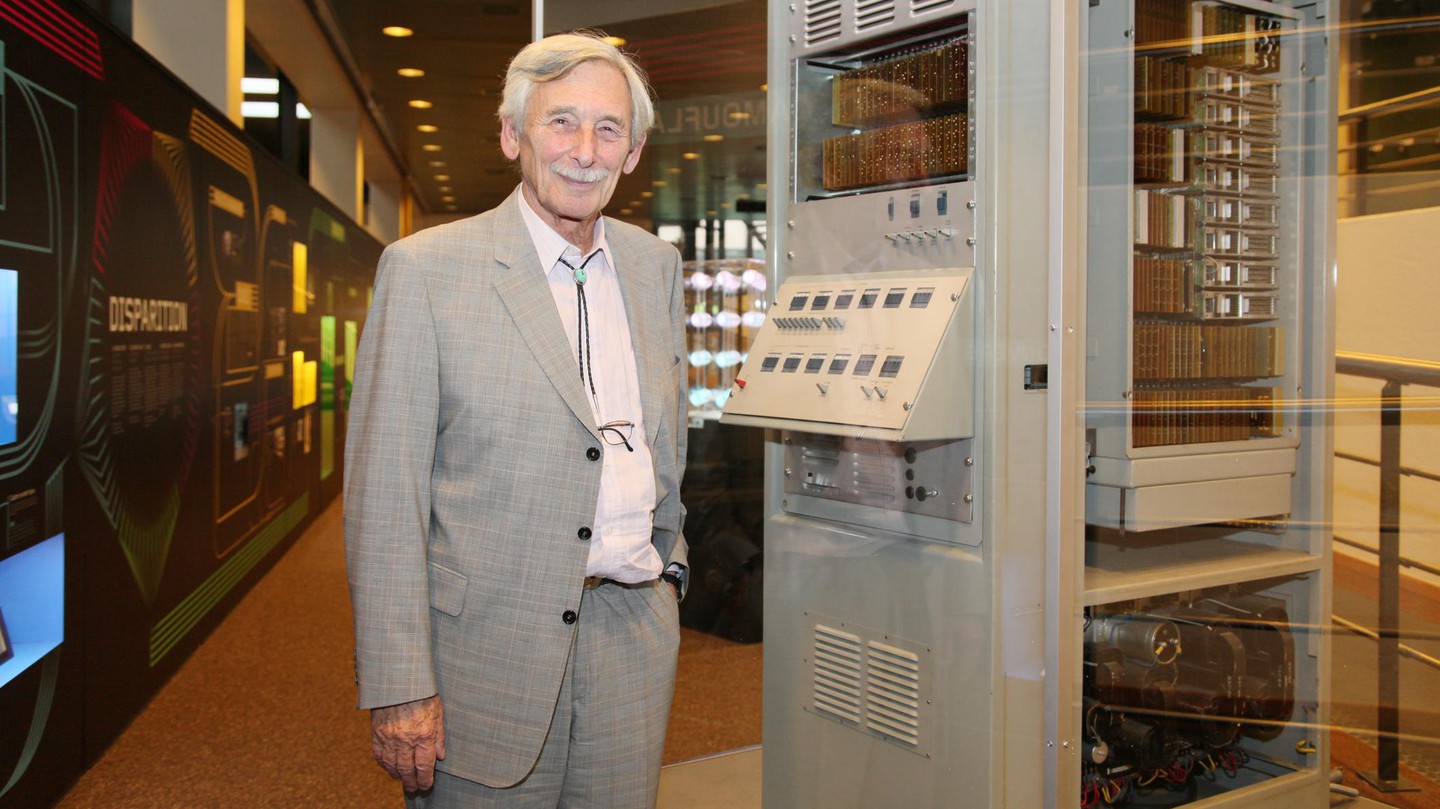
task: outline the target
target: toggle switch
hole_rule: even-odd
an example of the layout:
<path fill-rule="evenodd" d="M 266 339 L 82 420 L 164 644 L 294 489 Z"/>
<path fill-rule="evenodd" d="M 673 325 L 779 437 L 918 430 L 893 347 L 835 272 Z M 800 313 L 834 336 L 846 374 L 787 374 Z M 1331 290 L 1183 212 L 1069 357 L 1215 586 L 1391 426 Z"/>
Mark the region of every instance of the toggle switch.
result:
<path fill-rule="evenodd" d="M 817 382 L 816 384 L 819 391 L 822 396 L 827 394 L 828 392 L 829 383 L 821 383 Z"/>
<path fill-rule="evenodd" d="M 878 384 L 875 388 L 876 395 L 882 400 L 886 399 L 886 396 L 889 390 L 879 387 Z"/>
<path fill-rule="evenodd" d="M 860 388 L 862 392 L 868 400 L 873 398 L 871 391 L 865 385 L 861 385 Z"/>

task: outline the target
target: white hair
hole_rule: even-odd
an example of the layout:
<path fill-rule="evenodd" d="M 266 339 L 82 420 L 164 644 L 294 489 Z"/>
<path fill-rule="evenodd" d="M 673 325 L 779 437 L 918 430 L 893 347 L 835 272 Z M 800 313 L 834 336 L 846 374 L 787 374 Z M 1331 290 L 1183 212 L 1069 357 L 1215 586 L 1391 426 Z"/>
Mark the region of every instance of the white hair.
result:
<path fill-rule="evenodd" d="M 498 115 L 502 121 L 507 120 L 518 130 L 523 130 L 526 107 L 536 84 L 562 78 L 580 64 L 590 61 L 601 61 L 612 65 L 619 70 L 627 82 L 631 99 L 630 143 L 633 148 L 654 124 L 654 111 L 651 93 L 642 69 L 627 55 L 605 40 L 600 32 L 582 31 L 574 33 L 553 35 L 529 44 L 512 59 L 507 70 Z"/>

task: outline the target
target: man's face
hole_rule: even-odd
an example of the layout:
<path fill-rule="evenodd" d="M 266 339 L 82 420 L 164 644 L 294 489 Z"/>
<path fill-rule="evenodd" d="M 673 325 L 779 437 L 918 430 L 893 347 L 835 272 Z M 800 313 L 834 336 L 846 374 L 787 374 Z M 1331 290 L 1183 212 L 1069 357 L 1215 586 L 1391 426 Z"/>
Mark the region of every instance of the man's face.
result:
<path fill-rule="evenodd" d="M 507 120 L 502 122 L 501 145 L 507 159 L 518 159 L 528 202 L 558 232 L 567 237 L 592 224 L 612 195 L 621 173 L 630 173 L 637 164 L 644 138 L 631 147 L 630 138 L 631 101 L 628 85 L 618 69 L 604 62 L 590 61 L 578 65 L 565 77 L 536 85 L 528 101 L 522 129 Z"/>

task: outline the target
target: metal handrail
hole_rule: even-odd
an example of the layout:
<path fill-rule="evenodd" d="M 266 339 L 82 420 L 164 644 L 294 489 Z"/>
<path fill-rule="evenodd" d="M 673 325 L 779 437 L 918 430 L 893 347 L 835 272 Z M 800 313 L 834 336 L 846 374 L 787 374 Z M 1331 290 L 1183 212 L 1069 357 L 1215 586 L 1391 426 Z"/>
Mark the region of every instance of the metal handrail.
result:
<path fill-rule="evenodd" d="M 1391 114 L 1423 107 L 1440 100 L 1440 85 L 1431 88 L 1347 109 L 1338 113 L 1338 119 L 1342 122 L 1362 118 L 1371 117 L 1378 114 Z"/>
<path fill-rule="evenodd" d="M 1377 644 L 1377 768 L 1375 773 L 1361 774 L 1381 791 L 1396 791 L 1406 788 L 1399 778 L 1399 662 L 1402 651 L 1399 641 L 1400 609 L 1400 564 L 1402 391 L 1405 384 L 1440 388 L 1440 363 L 1353 352 L 1336 352 L 1335 373 L 1365 377 L 1384 381 L 1380 402 L 1380 418 L 1378 555 L 1379 559 L 1377 628 L 1372 636 Z"/>

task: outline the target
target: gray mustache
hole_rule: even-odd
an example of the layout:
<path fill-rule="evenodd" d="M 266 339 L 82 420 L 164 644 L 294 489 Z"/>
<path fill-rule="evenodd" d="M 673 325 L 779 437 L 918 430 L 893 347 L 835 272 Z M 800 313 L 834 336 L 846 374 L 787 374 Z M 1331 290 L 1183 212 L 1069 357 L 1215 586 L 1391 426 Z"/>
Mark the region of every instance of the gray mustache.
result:
<path fill-rule="evenodd" d="M 549 166 L 551 171 L 567 179 L 579 182 L 595 183 L 607 179 L 611 173 L 609 169 L 602 167 L 579 168 L 567 165 L 560 161 L 556 161 Z"/>

